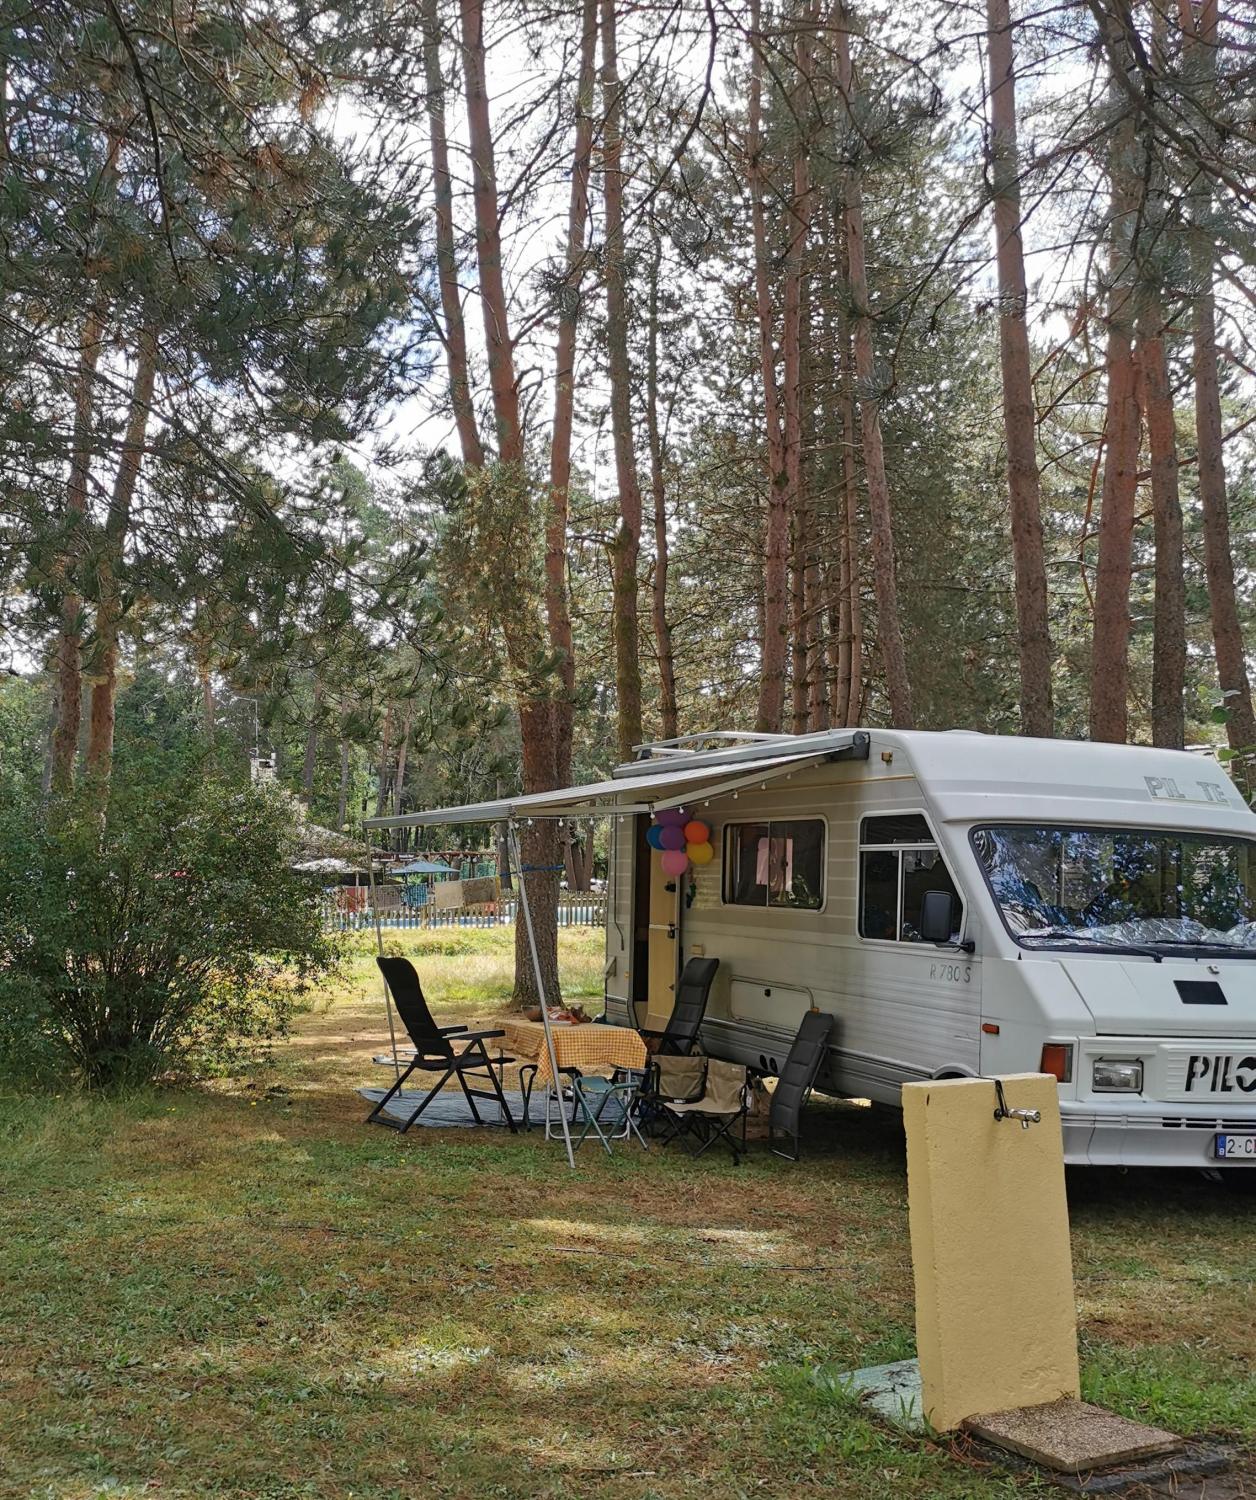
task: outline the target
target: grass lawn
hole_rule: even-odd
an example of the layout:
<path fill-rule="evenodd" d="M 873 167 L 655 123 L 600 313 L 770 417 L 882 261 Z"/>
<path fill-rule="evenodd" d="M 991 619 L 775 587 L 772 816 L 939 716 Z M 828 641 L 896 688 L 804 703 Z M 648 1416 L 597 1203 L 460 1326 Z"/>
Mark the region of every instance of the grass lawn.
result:
<path fill-rule="evenodd" d="M 582 1152 L 574 1175 L 542 1137 L 415 1129 L 406 1137 L 362 1125 L 366 1107 L 356 1094 L 388 1032 L 368 946 L 358 939 L 345 970 L 267 1066 L 249 1078 L 127 1100 L 0 1098 L 0 1496 L 475 1497 L 1001 1496 L 1034 1492 L 1028 1482 L 889 1434 L 813 1374 L 910 1355 L 913 1317 L 902 1139 L 893 1118 L 848 1104 L 818 1105 L 807 1124 L 809 1156 L 797 1167 L 758 1152 L 742 1167 L 667 1151 Z M 1086 1393 L 1121 1411 L 1178 1429 L 1256 1443 L 1253 1373 L 1256 1200 L 1187 1175 L 1089 1173 L 1070 1184 Z M 418 952 L 433 1006 L 447 1018 L 487 1017 L 510 984 L 510 933 L 396 933 L 400 951 Z M 563 967 L 571 994 L 600 993 L 600 933 L 563 933 Z"/>

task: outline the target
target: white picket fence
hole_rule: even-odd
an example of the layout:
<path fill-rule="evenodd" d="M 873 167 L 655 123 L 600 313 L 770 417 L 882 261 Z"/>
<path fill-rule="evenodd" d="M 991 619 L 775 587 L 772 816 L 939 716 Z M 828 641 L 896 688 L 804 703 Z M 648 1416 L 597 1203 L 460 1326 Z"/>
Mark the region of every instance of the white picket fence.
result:
<path fill-rule="evenodd" d="M 446 928 L 491 928 L 515 923 L 519 901 L 515 895 L 505 895 L 499 902 L 471 907 L 436 908 L 432 902 L 413 910 L 391 903 L 379 911 L 379 926 L 390 929 L 436 930 Z M 560 893 L 557 915 L 559 927 L 603 927 L 606 920 L 606 900 L 604 894 Z M 340 909 L 333 903 L 328 903 L 324 923 L 333 931 L 358 931 L 374 928 L 375 917 L 370 905 L 365 903 L 356 909 Z"/>

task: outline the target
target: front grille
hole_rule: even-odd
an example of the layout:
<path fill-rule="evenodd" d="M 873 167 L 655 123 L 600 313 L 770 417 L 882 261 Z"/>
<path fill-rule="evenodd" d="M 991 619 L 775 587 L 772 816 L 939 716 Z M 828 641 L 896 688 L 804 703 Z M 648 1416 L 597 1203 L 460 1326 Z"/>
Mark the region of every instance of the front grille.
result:
<path fill-rule="evenodd" d="M 1165 1117 L 1159 1122 L 1163 1128 L 1178 1128 L 1199 1129 L 1213 1131 L 1251 1131 L 1256 1129 L 1256 1120 L 1249 1116 L 1245 1119 L 1219 1119 L 1172 1117 Z"/>

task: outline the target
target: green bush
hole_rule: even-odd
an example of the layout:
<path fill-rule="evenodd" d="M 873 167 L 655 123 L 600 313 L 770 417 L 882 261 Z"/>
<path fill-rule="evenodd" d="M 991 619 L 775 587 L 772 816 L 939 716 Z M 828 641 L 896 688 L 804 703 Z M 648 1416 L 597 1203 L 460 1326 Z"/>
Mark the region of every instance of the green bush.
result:
<path fill-rule="evenodd" d="M 0 1084 L 50 1086 L 57 1081 L 66 1060 L 63 1048 L 57 1043 L 52 1016 L 43 991 L 31 976 L 11 971 L 7 966 L 0 969 Z"/>
<path fill-rule="evenodd" d="M 319 894 L 309 881 L 291 870 L 296 822 L 292 805 L 282 794 L 188 776 L 171 783 L 114 790 L 105 827 L 88 800 L 41 815 L 15 802 L 0 808 L 0 1068 L 36 1079 L 49 1075 L 54 1057 L 95 1087 L 143 1083 L 171 1070 L 221 1067 L 245 1049 L 281 1033 L 308 983 L 331 964 L 335 953 L 322 928 Z"/>

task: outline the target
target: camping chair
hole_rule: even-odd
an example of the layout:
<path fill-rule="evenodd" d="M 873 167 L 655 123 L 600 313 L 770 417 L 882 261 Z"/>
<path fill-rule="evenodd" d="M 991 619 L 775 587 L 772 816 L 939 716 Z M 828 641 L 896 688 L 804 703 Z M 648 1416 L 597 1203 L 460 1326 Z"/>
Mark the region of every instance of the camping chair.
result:
<path fill-rule="evenodd" d="M 834 1020 L 831 1014 L 810 1010 L 804 1017 L 780 1073 L 770 1104 L 768 1144 L 773 1153 L 796 1162 L 800 1157 L 800 1127 L 802 1110 L 812 1091 L 817 1074 L 824 1061 Z M 775 1143 L 775 1136 L 779 1133 L 793 1140 L 793 1153 L 780 1149 Z"/>
<path fill-rule="evenodd" d="M 484 1042 L 506 1035 L 503 1030 L 470 1031 L 464 1026 L 438 1027 L 429 1011 L 414 965 L 406 958 L 378 957 L 377 962 L 414 1049 L 397 1055 L 410 1058 L 408 1066 L 367 1117 L 367 1123 L 377 1123 L 406 1132 L 451 1077 L 456 1077 L 477 1124 L 483 1123 L 475 1099 L 495 1100 L 512 1134 L 517 1130 L 495 1070 L 515 1060 L 503 1055 L 491 1060 Z M 382 1111 L 415 1071 L 441 1074 L 404 1123 L 384 1116 Z M 474 1084 L 490 1083 L 492 1092 L 468 1085 L 468 1079 Z"/>
<path fill-rule="evenodd" d="M 554 1096 L 558 1097 L 560 1105 L 565 1101 L 571 1101 L 570 1126 L 577 1124 L 579 1104 L 574 1091 L 574 1082 L 583 1075 L 578 1067 L 559 1067 L 559 1075 L 570 1080 L 568 1085 L 559 1084 L 551 1093 L 547 1088 L 545 1095 L 546 1131 L 548 1140 L 551 1115 L 551 1106 Z M 522 1122 L 525 1130 L 531 1130 L 530 1103 L 539 1067 L 538 1063 L 527 1063 L 520 1068 L 518 1076 L 522 1095 Z"/>
<path fill-rule="evenodd" d="M 665 1141 L 676 1133 L 676 1120 L 665 1112 L 668 1103 L 690 1103 L 700 1098 L 705 1087 L 707 1059 L 700 1054 L 688 1055 L 659 1054 L 651 1059 L 640 1083 L 639 1118 L 644 1128 L 651 1133 L 661 1133 Z"/>
<path fill-rule="evenodd" d="M 601 1142 L 608 1155 L 612 1154 L 612 1141 L 629 1140 L 634 1134 L 644 1150 L 648 1148 L 636 1118 L 640 1089 L 640 1076 L 609 1080 L 599 1077 L 578 1075 L 572 1085 L 577 1104 L 584 1117 L 583 1129 L 572 1145 L 576 1149 L 593 1133 Z"/>
<path fill-rule="evenodd" d="M 660 1100 L 660 1106 L 670 1125 L 670 1131 L 663 1140 L 678 1139 L 684 1148 L 697 1158 L 721 1141 L 731 1150 L 735 1164 L 739 1164 L 746 1149 L 746 1126 L 751 1094 L 748 1069 L 743 1065 L 716 1059 L 707 1059 L 705 1067 L 705 1077 L 701 1096 L 691 1101 Z M 733 1132 L 740 1120 L 741 1138 L 740 1144 Z"/>
<path fill-rule="evenodd" d="M 663 1032 L 643 1032 L 642 1036 L 658 1038 L 658 1054 L 689 1055 L 697 1043 L 711 988 L 719 963 L 716 958 L 690 958 L 686 963 L 677 986 L 672 1013 Z"/>

